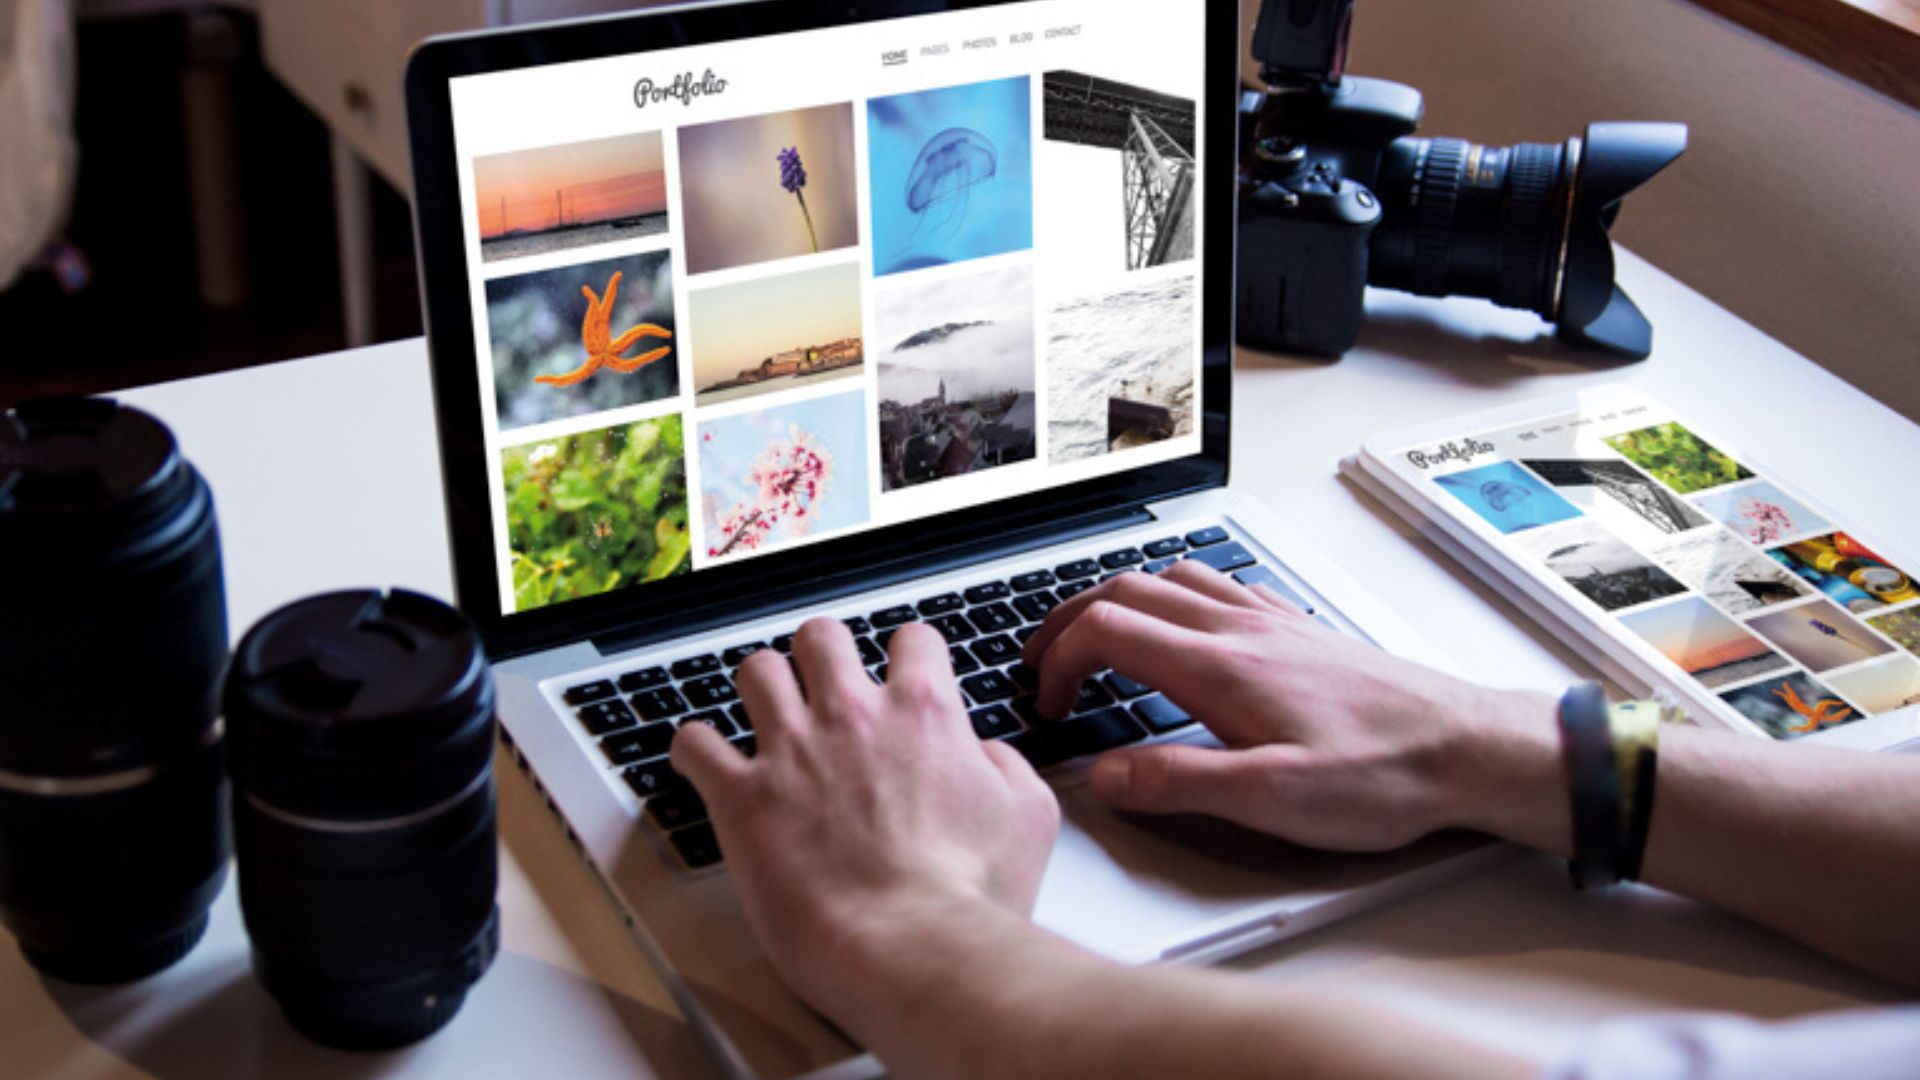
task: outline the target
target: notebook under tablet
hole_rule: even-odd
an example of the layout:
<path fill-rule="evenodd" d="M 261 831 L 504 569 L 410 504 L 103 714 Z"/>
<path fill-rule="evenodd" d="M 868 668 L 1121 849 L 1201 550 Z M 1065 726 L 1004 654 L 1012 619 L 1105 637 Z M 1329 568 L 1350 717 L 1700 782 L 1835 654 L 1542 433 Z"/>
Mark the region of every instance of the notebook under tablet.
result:
<path fill-rule="evenodd" d="M 1330 625 L 1429 660 L 1428 646 L 1270 511 L 1228 489 L 1238 0 L 785 0 L 684 8 L 427 42 L 410 62 L 407 87 L 420 256 L 459 604 L 480 624 L 500 681 L 503 729 L 700 1035 L 731 1074 L 870 1072 L 876 1064 L 786 991 L 749 936 L 703 805 L 664 759 L 678 725 L 709 722 L 748 754 L 758 745 L 729 673 L 752 650 L 790 648 L 792 630 L 813 615 L 846 620 L 876 681 L 885 679 L 887 635 L 904 621 L 928 621 L 949 640 L 957 687 L 979 736 L 1006 740 L 1047 773 L 1067 813 L 1035 918 L 1087 947 L 1132 962 L 1209 961 L 1248 950 L 1460 872 L 1489 848 L 1456 836 L 1377 858 L 1321 856 L 1210 823 L 1121 821 L 1093 802 L 1078 781 L 1088 760 L 1114 747 L 1208 738 L 1178 704 L 1117 672 L 1089 682 L 1069 720 L 1038 718 L 1018 647 L 1055 604 L 1115 573 L 1156 572 L 1187 557 L 1293 595 Z"/>

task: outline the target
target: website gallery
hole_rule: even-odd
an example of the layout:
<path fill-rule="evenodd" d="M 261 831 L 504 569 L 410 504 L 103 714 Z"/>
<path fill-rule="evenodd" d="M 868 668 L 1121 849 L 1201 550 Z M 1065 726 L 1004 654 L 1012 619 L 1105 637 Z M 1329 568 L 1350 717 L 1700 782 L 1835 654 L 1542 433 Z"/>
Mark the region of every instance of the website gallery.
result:
<path fill-rule="evenodd" d="M 1052 0 L 459 79 L 452 88 L 501 589 L 508 612 L 540 607 L 1200 452 L 1199 236 L 1203 6 L 1200 0 Z"/>

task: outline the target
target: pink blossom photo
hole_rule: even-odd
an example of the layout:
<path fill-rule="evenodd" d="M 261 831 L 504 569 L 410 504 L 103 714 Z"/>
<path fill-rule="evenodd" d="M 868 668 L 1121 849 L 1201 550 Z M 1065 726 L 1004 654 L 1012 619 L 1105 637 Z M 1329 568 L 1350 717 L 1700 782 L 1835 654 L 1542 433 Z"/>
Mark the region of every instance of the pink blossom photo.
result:
<path fill-rule="evenodd" d="M 698 432 L 704 555 L 708 561 L 726 560 L 779 547 L 805 538 L 865 524 L 869 514 L 864 392 L 823 397 L 701 423 Z"/>

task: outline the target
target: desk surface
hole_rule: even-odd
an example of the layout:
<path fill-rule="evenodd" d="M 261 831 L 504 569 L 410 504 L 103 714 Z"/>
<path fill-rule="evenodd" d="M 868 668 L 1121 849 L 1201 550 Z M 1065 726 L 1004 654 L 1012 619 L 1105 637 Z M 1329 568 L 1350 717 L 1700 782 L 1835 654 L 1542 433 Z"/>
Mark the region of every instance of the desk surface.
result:
<path fill-rule="evenodd" d="M 1920 461 L 1920 429 L 1643 262 L 1623 252 L 1621 277 L 1658 327 L 1657 355 L 1645 363 L 1606 369 L 1556 343 L 1532 317 L 1476 303 L 1375 294 L 1361 348 L 1335 364 L 1242 354 L 1235 382 L 1238 415 L 1285 418 L 1236 429 L 1233 482 L 1295 520 L 1451 654 L 1461 674 L 1504 685 L 1557 688 L 1591 670 L 1335 474 L 1335 464 L 1365 436 L 1442 416 L 1622 378 L 1639 384 L 1732 439 L 1791 483 L 1819 491 L 1865 533 L 1920 535 L 1920 510 L 1912 499 L 1885 498 L 1888 466 Z M 391 1055 L 341 1055 L 308 1044 L 286 1027 L 250 975 L 233 887 L 219 899 L 208 939 L 178 967 L 135 987 L 91 991 L 40 981 L 9 943 L 0 950 L 0 1039 L 9 1075 L 79 1077 L 458 1077 L 548 1074 L 584 1078 L 712 1074 L 652 973 L 522 775 L 501 769 L 504 954 L 449 1029 L 418 1047 Z M 1244 958 L 1232 965 L 1256 978 L 1355 993 L 1542 1061 L 1568 1048 L 1596 1019 L 1659 1010 L 1731 1010 L 1769 1019 L 1899 998 L 1899 993 L 1746 923 L 1648 889 L 1576 895 L 1552 859 L 1522 853 L 1465 881 Z M 425 351 L 416 340 L 133 391 L 123 397 L 167 419 L 213 485 L 221 513 L 233 625 L 241 629 L 283 602 L 323 589 L 382 584 L 451 593 Z"/>

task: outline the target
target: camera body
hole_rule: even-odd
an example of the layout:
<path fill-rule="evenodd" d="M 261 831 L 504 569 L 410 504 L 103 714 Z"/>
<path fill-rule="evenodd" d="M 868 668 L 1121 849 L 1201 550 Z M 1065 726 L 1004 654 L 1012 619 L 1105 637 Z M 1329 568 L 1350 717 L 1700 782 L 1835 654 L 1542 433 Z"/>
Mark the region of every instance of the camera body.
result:
<path fill-rule="evenodd" d="M 1424 111 L 1421 95 L 1410 87 L 1381 80 L 1347 77 L 1331 93 L 1294 96 L 1267 110 L 1266 94 L 1250 91 L 1243 103 L 1243 114 L 1284 126 L 1292 135 L 1243 138 L 1239 225 L 1240 260 L 1236 280 L 1236 310 L 1242 335 L 1251 343 L 1274 343 L 1291 351 L 1333 356 L 1351 349 L 1362 327 L 1371 240 L 1384 218 L 1384 206 L 1374 191 L 1382 155 L 1389 144 L 1416 131 Z"/>
<path fill-rule="evenodd" d="M 1638 359 L 1651 352 L 1652 325 L 1614 281 L 1614 256 L 1608 234 L 1624 196 L 1682 154 L 1688 140 L 1684 124 L 1599 122 L 1561 144 L 1478 145 L 1461 139 L 1416 137 L 1424 109 L 1420 92 L 1406 85 L 1344 75 L 1354 0 L 1263 0 L 1252 47 L 1268 89 L 1244 93 L 1240 105 L 1236 336 L 1246 347 L 1335 357 L 1355 345 L 1363 323 L 1366 285 L 1436 296 L 1467 295 L 1534 312 L 1556 325 L 1562 339 Z"/>

